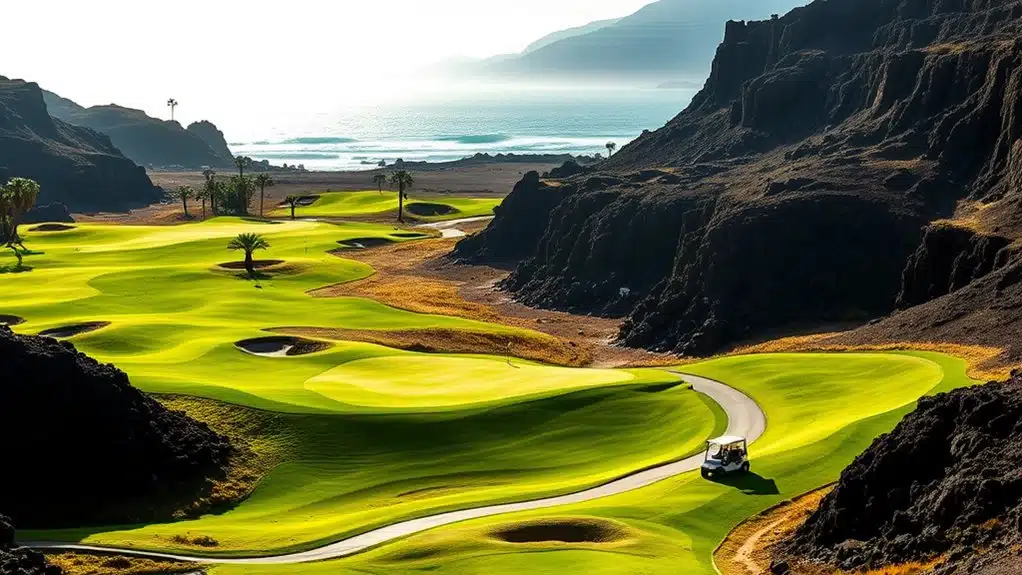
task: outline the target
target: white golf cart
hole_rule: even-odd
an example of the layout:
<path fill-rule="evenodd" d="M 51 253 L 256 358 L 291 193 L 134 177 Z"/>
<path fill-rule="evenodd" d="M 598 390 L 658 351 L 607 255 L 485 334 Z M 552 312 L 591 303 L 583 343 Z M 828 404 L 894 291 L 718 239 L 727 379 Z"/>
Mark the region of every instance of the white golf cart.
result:
<path fill-rule="evenodd" d="M 701 473 L 704 478 L 712 478 L 738 472 L 748 472 L 750 468 L 748 457 L 747 439 L 739 436 L 724 436 L 708 441 L 704 461 L 701 467 Z"/>

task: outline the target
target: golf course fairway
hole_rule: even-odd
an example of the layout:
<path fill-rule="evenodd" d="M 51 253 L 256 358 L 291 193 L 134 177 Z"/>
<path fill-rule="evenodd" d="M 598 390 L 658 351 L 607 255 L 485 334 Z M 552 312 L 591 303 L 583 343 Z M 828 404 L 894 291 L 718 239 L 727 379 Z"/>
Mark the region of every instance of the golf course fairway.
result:
<path fill-rule="evenodd" d="M 374 191 L 334 192 L 318 193 L 318 198 L 310 205 L 297 207 L 294 214 L 298 217 L 348 217 L 365 216 L 397 211 L 399 203 L 396 191 L 386 190 L 382 192 Z M 439 221 L 450 219 L 493 215 L 493 209 L 502 202 L 502 198 L 490 197 L 459 197 L 440 194 L 412 197 L 406 200 L 404 206 L 408 214 L 425 221 Z M 290 207 L 285 205 L 272 211 L 271 215 L 278 217 L 290 216 Z"/>
<path fill-rule="evenodd" d="M 784 354 L 724 358 L 684 367 L 689 372 L 720 379 L 753 396 L 768 414 L 767 433 L 751 447 L 753 475 L 720 482 L 705 481 L 696 471 L 635 491 L 577 505 L 471 521 L 426 532 L 346 559 L 298 565 L 222 565 L 211 568 L 214 574 L 426 573 L 495 574 L 539 573 L 652 574 L 715 574 L 711 557 L 715 546 L 741 521 L 777 503 L 836 480 L 841 470 L 878 435 L 891 429 L 921 396 L 977 383 L 965 376 L 966 362 L 936 353 L 869 353 L 865 354 Z M 574 531 L 598 535 L 603 540 L 567 543 L 558 541 L 512 542 L 504 535 L 510 532 L 573 533 L 571 526 L 588 528 Z"/>
<path fill-rule="evenodd" d="M 169 227 L 78 224 L 68 231 L 23 233 L 30 250 L 23 272 L 10 272 L 11 255 L 0 254 L 0 312 L 24 319 L 16 331 L 30 334 L 56 330 L 89 355 L 120 366 L 143 391 L 189 397 L 208 416 L 234 418 L 254 442 L 272 452 L 275 461 L 248 498 L 223 513 L 163 524 L 20 532 L 22 540 L 79 542 L 93 545 L 217 557 L 258 557 L 307 550 L 404 520 L 455 510 L 576 492 L 697 452 L 706 439 L 725 430 L 726 418 L 720 407 L 665 369 L 566 369 L 501 357 L 418 353 L 359 342 L 296 340 L 277 350 L 272 329 L 285 327 L 366 330 L 444 329 L 542 338 L 534 331 L 452 317 L 412 313 L 361 298 L 312 298 L 307 291 L 368 277 L 372 268 L 332 253 L 352 241 L 415 242 L 417 234 L 385 225 L 307 221 L 268 222 L 221 217 L 206 222 Z M 401 539 L 354 556 L 314 564 L 211 566 L 213 573 L 562 573 L 713 573 L 712 550 L 737 523 L 769 506 L 835 480 L 842 469 L 878 435 L 891 429 L 921 396 L 971 384 L 962 361 L 938 353 L 768 354 L 720 358 L 684 366 L 683 371 L 726 383 L 754 399 L 767 415 L 766 433 L 751 447 L 752 474 L 717 483 L 687 473 L 626 493 L 578 504 L 458 523 Z M 238 233 L 261 233 L 270 245 L 254 278 L 238 267 L 239 254 L 225 247 Z"/>

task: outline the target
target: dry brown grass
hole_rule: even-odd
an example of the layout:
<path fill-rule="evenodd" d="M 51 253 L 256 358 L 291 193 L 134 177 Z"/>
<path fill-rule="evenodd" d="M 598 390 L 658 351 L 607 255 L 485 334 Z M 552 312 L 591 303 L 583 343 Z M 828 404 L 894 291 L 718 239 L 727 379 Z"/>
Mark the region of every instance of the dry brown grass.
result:
<path fill-rule="evenodd" d="M 900 342 L 854 345 L 827 343 L 842 333 L 825 333 L 805 336 L 796 336 L 774 340 L 759 344 L 736 348 L 729 355 L 742 355 L 762 353 L 807 352 L 854 352 L 877 351 L 924 351 L 941 353 L 958 357 L 966 361 L 970 378 L 981 380 L 1004 380 L 1010 377 L 1011 371 L 1018 365 L 1005 365 L 1000 359 L 1005 350 L 999 348 L 939 342 Z"/>
<path fill-rule="evenodd" d="M 144 559 L 125 556 L 97 555 L 68 552 L 47 554 L 48 561 L 62 569 L 66 575 L 159 575 L 194 572 L 196 568 L 194 564 L 182 562 Z"/>
<path fill-rule="evenodd" d="M 714 553 L 714 560 L 722 575 L 767 575 L 778 544 L 790 538 L 794 533 L 819 506 L 823 498 L 834 488 L 830 485 L 783 503 L 745 521 L 732 531 Z M 907 563 L 869 571 L 849 572 L 810 562 L 797 562 L 791 566 L 791 575 L 919 575 L 929 571 L 942 562 L 944 558 L 938 558 L 931 561 Z"/>
<path fill-rule="evenodd" d="M 191 417 L 208 425 L 216 432 L 229 438 L 236 451 L 231 457 L 225 476 L 214 481 L 212 491 L 205 497 L 192 503 L 190 507 L 179 511 L 178 516 L 183 517 L 194 515 L 196 511 L 216 510 L 228 508 L 247 498 L 266 474 L 281 462 L 287 450 L 286 440 L 278 433 L 277 417 L 273 414 L 194 397 L 176 396 L 160 396 L 159 400 L 170 409 L 182 411 Z"/>
<path fill-rule="evenodd" d="M 509 353 L 514 357 L 551 364 L 575 367 L 590 365 L 593 360 L 593 352 L 575 343 L 537 332 L 499 333 L 477 332 L 451 329 L 367 330 L 339 329 L 307 327 L 281 327 L 269 331 L 294 336 L 333 340 L 366 342 L 393 348 L 428 353 L 445 353 L 503 355 Z"/>

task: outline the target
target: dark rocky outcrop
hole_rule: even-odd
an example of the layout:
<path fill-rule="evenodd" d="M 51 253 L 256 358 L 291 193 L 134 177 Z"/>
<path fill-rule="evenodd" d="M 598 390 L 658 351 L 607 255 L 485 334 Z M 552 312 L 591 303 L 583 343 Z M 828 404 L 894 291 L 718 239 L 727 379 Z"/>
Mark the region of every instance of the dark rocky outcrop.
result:
<path fill-rule="evenodd" d="M 148 116 L 144 111 L 119 106 L 114 104 L 85 108 L 49 92 L 43 92 L 50 115 L 70 124 L 89 128 L 108 136 L 114 145 L 126 156 L 139 165 L 155 168 L 201 169 L 205 167 L 228 168 L 233 167 L 233 156 L 228 149 L 221 133 L 209 122 L 194 124 L 187 130 L 175 121 L 166 121 Z"/>
<path fill-rule="evenodd" d="M 126 375 L 111 365 L 104 365 L 76 351 L 72 344 L 35 336 L 18 336 L 0 325 L 0 436 L 9 438 L 3 451 L 5 485 L 0 492 L 0 510 L 25 529 L 71 527 L 99 524 L 120 524 L 165 520 L 209 491 L 211 478 L 221 475 L 232 449 L 226 440 L 203 424 L 168 409 L 131 386 Z"/>
<path fill-rule="evenodd" d="M 42 554 L 20 547 L 15 546 L 15 531 L 10 521 L 6 516 L 0 515 L 0 575 L 63 575 L 63 570 L 56 566 L 50 565 Z"/>
<path fill-rule="evenodd" d="M 1008 230 L 1022 215 L 1022 9 L 1018 0 L 821 0 L 766 22 L 729 22 L 706 84 L 687 109 L 658 131 L 645 133 L 598 167 L 602 174 L 580 174 L 562 182 L 557 206 L 520 207 L 511 218 L 459 246 L 458 255 L 467 258 L 511 244 L 518 223 L 550 213 L 540 238 L 504 286 L 525 303 L 597 313 L 627 315 L 620 338 L 631 345 L 695 354 L 713 353 L 747 336 L 805 324 L 884 316 L 895 309 L 907 260 L 916 259 L 905 304 L 938 296 L 988 272 L 990 241 L 952 266 L 955 278 L 927 277 L 922 267 L 939 263 L 917 253 L 920 229 L 931 221 L 950 217 L 963 198 L 980 205 L 998 201 Z"/>
<path fill-rule="evenodd" d="M 75 221 L 68 209 L 64 204 L 55 202 L 50 204 L 39 205 L 25 213 L 19 222 L 26 224 L 31 224 L 48 222 L 63 223 L 74 223 Z"/>
<path fill-rule="evenodd" d="M 563 194 L 560 188 L 548 185 L 540 181 L 539 174 L 535 171 L 527 173 L 501 205 L 494 208 L 495 218 L 485 231 L 459 242 L 452 256 L 456 259 L 479 262 L 522 258 L 532 254 L 547 224 L 551 210 L 558 205 Z"/>
<path fill-rule="evenodd" d="M 956 566 L 976 549 L 1006 549 L 1022 542 L 1022 375 L 1007 384 L 991 384 L 922 399 L 916 411 L 905 418 L 892 433 L 879 438 L 844 471 L 835 489 L 825 498 L 817 511 L 800 527 L 786 551 L 791 557 L 808 558 L 852 570 L 933 558 L 947 553 L 951 560 L 940 571 L 944 573 L 975 573 Z"/>
<path fill-rule="evenodd" d="M 898 309 L 904 309 L 925 303 L 963 288 L 975 280 L 983 277 L 995 269 L 1000 252 L 1013 242 L 1005 237 L 982 234 L 972 230 L 949 224 L 938 224 L 926 227 L 921 245 L 911 257 L 903 274 L 902 289 L 897 302 Z"/>
<path fill-rule="evenodd" d="M 219 159 L 220 161 L 229 160 L 233 160 L 234 156 L 230 149 L 223 133 L 211 122 L 204 120 L 198 122 L 194 122 L 187 127 L 187 131 L 201 138 Z"/>
<path fill-rule="evenodd" d="M 15 177 L 26 177 L 36 180 L 41 185 L 40 204 L 59 202 L 76 211 L 103 210 L 120 210 L 147 205 L 161 197 L 161 192 L 151 182 L 143 169 L 121 154 L 105 136 L 90 129 L 74 126 L 53 118 L 48 113 L 41 90 L 36 84 L 0 77 L 0 182 Z"/>

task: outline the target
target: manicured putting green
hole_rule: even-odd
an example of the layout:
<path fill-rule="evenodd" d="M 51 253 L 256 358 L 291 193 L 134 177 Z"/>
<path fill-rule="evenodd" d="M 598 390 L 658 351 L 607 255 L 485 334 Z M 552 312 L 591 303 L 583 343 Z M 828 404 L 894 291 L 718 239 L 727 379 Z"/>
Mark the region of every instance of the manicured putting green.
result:
<path fill-rule="evenodd" d="M 396 191 L 384 190 L 383 193 L 374 190 L 353 192 L 327 192 L 320 194 L 317 200 L 310 205 L 296 208 L 295 215 L 302 217 L 348 217 L 380 214 L 397 210 L 399 204 Z M 419 219 L 431 221 L 459 218 L 493 215 L 493 209 L 502 202 L 502 198 L 492 198 L 458 197 L 441 194 L 416 195 L 406 200 L 405 207 L 409 214 Z M 286 206 L 273 210 L 272 215 L 276 217 L 290 216 L 290 207 Z"/>
<path fill-rule="evenodd" d="M 598 575 L 663 574 L 715 574 L 710 558 L 716 545 L 741 521 L 779 502 L 836 480 L 841 470 L 878 435 L 891 429 L 913 406 L 918 397 L 976 383 L 966 377 L 964 361 L 933 353 L 895 353 L 887 354 L 785 354 L 725 358 L 685 367 L 691 372 L 725 381 L 754 396 L 768 414 L 767 433 L 751 448 L 753 475 L 720 483 L 705 481 L 694 472 L 630 493 L 573 506 L 462 523 L 414 536 L 354 557 L 321 563 L 284 566 L 222 566 L 212 569 L 216 575 L 279 575 L 335 573 L 427 573 L 496 574 L 584 572 Z M 627 538 L 611 543 L 510 543 L 494 538 L 494 532 L 524 522 L 558 519 L 608 520 L 627 527 Z"/>

